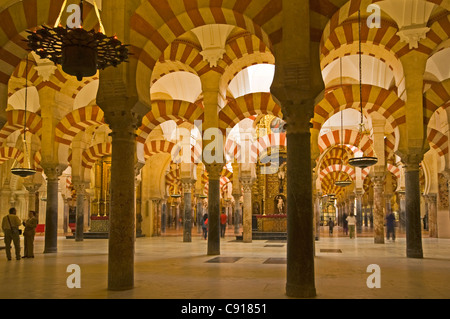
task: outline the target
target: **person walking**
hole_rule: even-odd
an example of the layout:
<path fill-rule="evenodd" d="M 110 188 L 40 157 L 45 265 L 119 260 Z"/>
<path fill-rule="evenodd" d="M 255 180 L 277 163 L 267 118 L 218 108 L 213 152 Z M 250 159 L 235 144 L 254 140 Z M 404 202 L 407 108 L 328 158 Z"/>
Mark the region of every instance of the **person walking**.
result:
<path fill-rule="evenodd" d="M 345 235 L 347 236 L 348 234 L 348 225 L 347 216 L 344 212 L 343 219 L 343 230 Z"/>
<path fill-rule="evenodd" d="M 220 221 L 221 237 L 224 238 L 225 238 L 225 235 L 227 223 L 227 216 L 223 210 L 222 213 L 220 217 Z"/>
<path fill-rule="evenodd" d="M 334 222 L 333 221 L 330 217 L 328 222 L 329 230 L 329 234 L 332 235 L 333 235 Z"/>
<path fill-rule="evenodd" d="M 356 238 L 355 237 L 355 233 L 356 219 L 354 215 L 355 214 L 352 214 L 346 218 L 346 220 L 348 224 L 349 231 L 349 235 L 350 239 Z"/>
<path fill-rule="evenodd" d="M 20 232 L 19 228 L 21 225 L 21 221 L 16 215 L 16 210 L 14 207 L 9 209 L 9 214 L 3 218 L 2 223 L 2 229 L 4 233 L 4 238 L 6 254 L 8 260 L 11 260 L 11 242 L 14 244 L 16 257 L 17 261 L 21 259 L 20 250 Z"/>
<path fill-rule="evenodd" d="M 24 235 L 24 256 L 21 258 L 34 258 L 34 240 L 36 231 L 35 231 L 38 224 L 38 221 L 36 217 L 36 212 L 32 211 L 30 211 L 28 216 L 29 218 L 24 222 L 23 223 L 24 228 L 25 226 Z"/>
<path fill-rule="evenodd" d="M 203 215 L 202 224 L 203 237 L 206 241 L 207 237 L 208 229 L 208 214 L 204 214 L 206 215 Z"/>
<path fill-rule="evenodd" d="M 387 240 L 389 240 L 392 234 L 392 240 L 395 241 L 395 216 L 392 212 L 386 217 L 387 235 Z"/>

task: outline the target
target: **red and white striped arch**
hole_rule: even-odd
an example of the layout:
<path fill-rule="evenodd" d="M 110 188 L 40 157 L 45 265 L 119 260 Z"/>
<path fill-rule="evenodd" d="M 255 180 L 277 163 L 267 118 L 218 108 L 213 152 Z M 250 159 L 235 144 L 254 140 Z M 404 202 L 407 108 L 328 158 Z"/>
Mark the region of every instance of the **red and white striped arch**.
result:
<path fill-rule="evenodd" d="M 361 136 L 359 131 L 347 129 L 343 131 L 344 135 L 343 140 L 340 134 L 340 130 L 337 130 L 329 132 L 320 136 L 318 141 L 319 145 L 320 152 L 322 153 L 326 150 L 337 145 L 343 144 L 346 145 L 351 145 L 359 148 L 369 156 L 373 155 L 373 142 L 369 136 L 365 135 Z"/>
<path fill-rule="evenodd" d="M 141 143 L 145 144 L 148 137 L 152 130 L 164 122 L 171 120 L 176 120 L 174 121 L 182 120 L 194 124 L 194 121 L 198 120 L 203 121 L 204 115 L 204 109 L 198 105 L 186 101 L 174 100 L 169 100 L 165 101 L 161 100 L 152 102 L 152 110 L 143 118 L 141 127 L 137 131 L 137 141 Z"/>
<path fill-rule="evenodd" d="M 65 116 L 57 125 L 55 129 L 55 141 L 61 144 L 66 145 L 70 145 L 73 139 L 76 135 L 82 131 L 84 131 L 89 127 L 93 126 L 97 127 L 105 124 L 103 111 L 97 106 L 88 106 L 81 108 L 77 109 L 70 113 Z"/>
<path fill-rule="evenodd" d="M 425 124 L 428 124 L 433 114 L 441 107 L 447 108 L 450 104 L 450 79 L 433 84 L 424 94 L 424 118 Z"/>
<path fill-rule="evenodd" d="M 448 153 L 448 137 L 435 129 L 429 127 L 428 129 L 428 133 L 427 138 L 429 142 L 431 147 L 437 151 L 440 156 L 446 156 Z"/>
<path fill-rule="evenodd" d="M 18 163 L 23 163 L 24 159 L 24 153 L 20 150 L 14 147 L 10 147 L 6 146 L 0 148 L 0 165 L 11 159 L 15 159 Z"/>
<path fill-rule="evenodd" d="M 257 2 L 250 1 L 234 0 L 219 3 L 209 2 L 186 1 L 182 2 L 175 0 L 149 0 L 142 2 L 135 12 L 131 19 L 131 43 L 133 43 L 132 51 L 134 54 L 133 58 L 137 59 L 137 69 L 136 80 L 138 91 L 141 101 L 145 104 L 150 105 L 149 89 L 153 70 L 156 64 L 168 46 L 180 36 L 197 27 L 210 24 L 225 24 L 237 26 L 252 33 L 270 48 L 273 44 L 281 41 L 281 0 L 261 0 Z"/>
<path fill-rule="evenodd" d="M 19 130 L 23 131 L 25 125 L 30 133 L 34 134 L 40 138 L 41 134 L 42 124 L 42 120 L 40 116 L 35 113 L 29 112 L 30 111 L 25 112 L 24 110 L 12 110 L 6 112 L 6 122 L 0 131 L 0 145 L 13 133 Z M 26 123 L 24 122 L 26 117 Z"/>
<path fill-rule="evenodd" d="M 112 147 L 111 143 L 100 143 L 95 145 L 94 145 L 89 148 L 82 153 L 82 166 L 87 169 L 91 169 L 97 160 L 105 156 L 111 155 L 112 153 Z"/>
<path fill-rule="evenodd" d="M 404 109 L 405 102 L 399 98 L 396 92 L 384 89 L 380 87 L 369 85 L 362 85 L 363 101 L 360 100 L 360 90 L 359 85 L 344 85 L 343 87 L 331 91 L 325 94 L 324 98 L 316 105 L 313 120 L 313 130 L 320 131 L 324 123 L 335 114 L 346 109 L 354 109 L 359 111 L 361 102 L 362 102 L 364 112 L 370 115 L 371 113 L 376 112 L 385 117 L 393 129 L 406 122 L 405 107 Z"/>
<path fill-rule="evenodd" d="M 270 114 L 281 118 L 282 116 L 281 108 L 273 99 L 271 93 L 253 93 L 246 95 L 230 101 L 219 113 L 219 128 L 223 133 L 227 129 L 231 129 L 241 121 L 255 115 L 266 114 L 264 115 Z"/>

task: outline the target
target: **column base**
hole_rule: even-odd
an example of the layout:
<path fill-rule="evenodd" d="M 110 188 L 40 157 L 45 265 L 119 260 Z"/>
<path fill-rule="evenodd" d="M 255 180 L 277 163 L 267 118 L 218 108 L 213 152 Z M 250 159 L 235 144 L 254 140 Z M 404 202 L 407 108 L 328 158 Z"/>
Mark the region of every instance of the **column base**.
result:
<path fill-rule="evenodd" d="M 315 288 L 299 286 L 290 284 L 286 284 L 286 294 L 288 297 L 297 298 L 314 298 L 317 296 Z"/>
<path fill-rule="evenodd" d="M 220 256 L 220 251 L 208 251 L 207 254 L 209 256 Z"/>
<path fill-rule="evenodd" d="M 423 251 L 421 250 L 413 250 L 407 249 L 407 256 L 408 258 L 423 259 Z"/>
<path fill-rule="evenodd" d="M 130 290 L 134 289 L 134 285 L 130 286 L 122 287 L 108 287 L 108 290 L 111 291 L 123 291 Z"/>
<path fill-rule="evenodd" d="M 57 248 L 45 248 L 44 252 L 43 252 L 44 254 L 53 253 L 57 253 Z"/>

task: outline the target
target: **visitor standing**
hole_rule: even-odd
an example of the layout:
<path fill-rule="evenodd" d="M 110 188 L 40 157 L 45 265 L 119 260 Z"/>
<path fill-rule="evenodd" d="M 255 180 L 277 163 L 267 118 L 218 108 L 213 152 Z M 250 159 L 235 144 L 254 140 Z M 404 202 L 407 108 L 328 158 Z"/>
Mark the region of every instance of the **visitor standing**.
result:
<path fill-rule="evenodd" d="M 6 254 L 8 260 L 11 260 L 11 242 L 14 244 L 16 257 L 17 261 L 21 259 L 20 252 L 20 232 L 19 228 L 21 225 L 21 221 L 16 215 L 16 210 L 14 207 L 9 209 L 9 214 L 3 218 L 2 223 L 2 229 L 4 233 L 4 238 Z"/>
<path fill-rule="evenodd" d="M 30 211 L 29 214 L 28 219 L 24 222 L 23 223 L 24 228 L 25 226 L 24 235 L 24 254 L 23 258 L 34 258 L 34 240 L 36 231 L 35 231 L 38 224 L 38 221 L 36 217 L 36 213 L 34 211 Z"/>
<path fill-rule="evenodd" d="M 343 219 L 343 230 L 345 235 L 347 236 L 348 234 L 348 225 L 347 216 L 344 212 Z"/>
<path fill-rule="evenodd" d="M 329 234 L 332 235 L 333 235 L 334 222 L 333 221 L 330 217 L 328 222 L 329 230 Z"/>
<path fill-rule="evenodd" d="M 350 239 L 355 238 L 355 233 L 356 219 L 354 215 L 355 214 L 352 214 L 346 218 L 346 220 L 348 224 L 349 231 L 349 235 Z"/>
<path fill-rule="evenodd" d="M 220 217 L 220 221 L 221 237 L 224 238 L 225 236 L 226 229 L 227 223 L 227 216 L 223 210 L 222 213 Z"/>
<path fill-rule="evenodd" d="M 389 240 L 392 234 L 392 240 L 395 241 L 395 216 L 392 212 L 386 217 L 387 235 L 387 240 Z"/>
<path fill-rule="evenodd" d="M 206 241 L 207 237 L 208 229 L 208 214 L 204 214 L 206 215 L 203 215 L 202 224 L 203 237 Z"/>

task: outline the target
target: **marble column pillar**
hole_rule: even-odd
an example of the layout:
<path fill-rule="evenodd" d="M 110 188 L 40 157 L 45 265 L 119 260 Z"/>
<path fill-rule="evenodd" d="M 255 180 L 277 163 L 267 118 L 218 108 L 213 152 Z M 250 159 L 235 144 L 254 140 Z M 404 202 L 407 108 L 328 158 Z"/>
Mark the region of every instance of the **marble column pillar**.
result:
<path fill-rule="evenodd" d="M 399 200 L 399 227 L 401 231 L 405 231 L 406 227 L 406 213 L 405 209 L 406 203 L 406 196 L 405 191 L 400 191 L 396 194 L 398 194 Z"/>
<path fill-rule="evenodd" d="M 184 215 L 183 238 L 183 242 L 192 242 L 192 187 L 193 185 L 192 180 L 182 180 L 182 185 L 184 193 Z"/>
<path fill-rule="evenodd" d="M 208 242 L 207 255 L 220 255 L 220 181 L 221 173 L 223 168 L 223 164 L 217 163 L 212 164 L 205 164 L 209 179 L 208 206 Z"/>
<path fill-rule="evenodd" d="M 385 203 L 385 216 L 388 216 L 392 211 L 391 202 L 392 198 L 392 194 L 386 194 L 384 195 Z"/>
<path fill-rule="evenodd" d="M 437 194 L 432 193 L 427 195 L 428 209 L 428 213 L 429 237 L 432 238 L 438 238 L 438 234 L 437 213 Z"/>
<path fill-rule="evenodd" d="M 236 235 L 240 235 L 240 225 L 241 223 L 240 219 L 241 211 L 241 207 L 240 202 L 241 194 L 233 194 L 234 200 L 234 234 Z"/>
<path fill-rule="evenodd" d="M 315 220 L 315 239 L 317 242 L 320 238 L 320 202 L 322 195 L 319 191 L 318 193 L 316 193 L 314 200 Z M 340 209 L 339 210 L 339 214 L 341 214 Z"/>
<path fill-rule="evenodd" d="M 299 296 L 308 297 L 315 296 L 314 263 L 314 256 L 313 217 L 314 211 L 311 184 L 312 182 L 310 144 L 310 134 L 309 130 L 301 130 L 301 128 L 306 126 L 306 123 L 299 123 L 295 121 L 288 121 L 287 139 L 288 143 L 287 148 L 287 155 L 288 159 L 287 166 L 287 216 L 288 220 L 287 275 L 286 291 L 288 296 Z M 301 109 L 301 105 L 296 106 Z"/>
<path fill-rule="evenodd" d="M 363 193 L 361 192 L 357 192 L 356 195 L 356 217 L 357 221 L 356 230 L 358 234 L 361 234 L 362 232 L 363 219 L 362 212 L 362 199 Z"/>
<path fill-rule="evenodd" d="M 243 243 L 252 243 L 252 189 L 253 181 L 246 179 L 240 179 L 243 186 L 243 224 Z"/>
<path fill-rule="evenodd" d="M 134 288 L 134 265 L 135 243 L 136 234 L 135 227 L 136 223 L 135 202 L 135 176 L 136 148 L 135 132 L 138 122 L 134 113 L 126 109 L 119 103 L 120 109 L 114 110 L 114 104 L 111 104 L 111 109 L 107 106 L 105 112 L 105 120 L 109 124 L 112 131 L 111 136 L 112 151 L 110 193 L 111 200 L 109 222 L 110 223 L 108 257 L 108 290 L 126 290 Z"/>
<path fill-rule="evenodd" d="M 372 180 L 374 187 L 374 206 L 373 213 L 374 235 L 374 244 L 385 244 L 384 235 L 385 232 L 384 227 L 385 222 L 384 207 L 384 199 L 383 195 L 384 189 L 384 175 L 380 174 L 372 176 Z"/>
<path fill-rule="evenodd" d="M 406 212 L 406 228 L 407 258 L 423 258 L 421 227 L 420 206 L 420 182 L 419 175 L 420 171 L 419 164 L 420 161 L 411 161 L 410 163 L 406 162 L 405 176 L 406 196 L 405 206 Z"/>
<path fill-rule="evenodd" d="M 83 182 L 74 182 L 73 184 L 76 191 L 76 222 L 75 241 L 80 242 L 78 241 L 83 241 L 84 237 L 84 211 L 85 189 L 85 183 Z"/>
<path fill-rule="evenodd" d="M 161 208 L 161 233 L 165 233 L 166 232 L 167 220 L 167 212 L 168 208 L 167 203 L 167 199 L 163 199 L 162 201 Z"/>
<path fill-rule="evenodd" d="M 349 204 L 350 214 L 354 213 L 353 214 L 357 217 L 357 212 L 355 208 L 356 208 L 355 205 L 355 199 L 356 197 L 354 193 L 351 193 L 349 196 Z"/>
<path fill-rule="evenodd" d="M 197 199 L 197 203 L 196 207 L 197 212 L 196 215 L 197 233 L 200 234 L 202 233 L 202 226 L 203 208 L 203 199 L 199 196 L 201 195 L 196 195 Z"/>
<path fill-rule="evenodd" d="M 57 253 L 57 242 L 58 220 L 58 195 L 59 177 L 61 176 L 63 169 L 60 165 L 44 165 L 44 172 L 47 178 L 47 195 L 46 208 L 45 231 L 45 236 L 44 253 Z"/>

